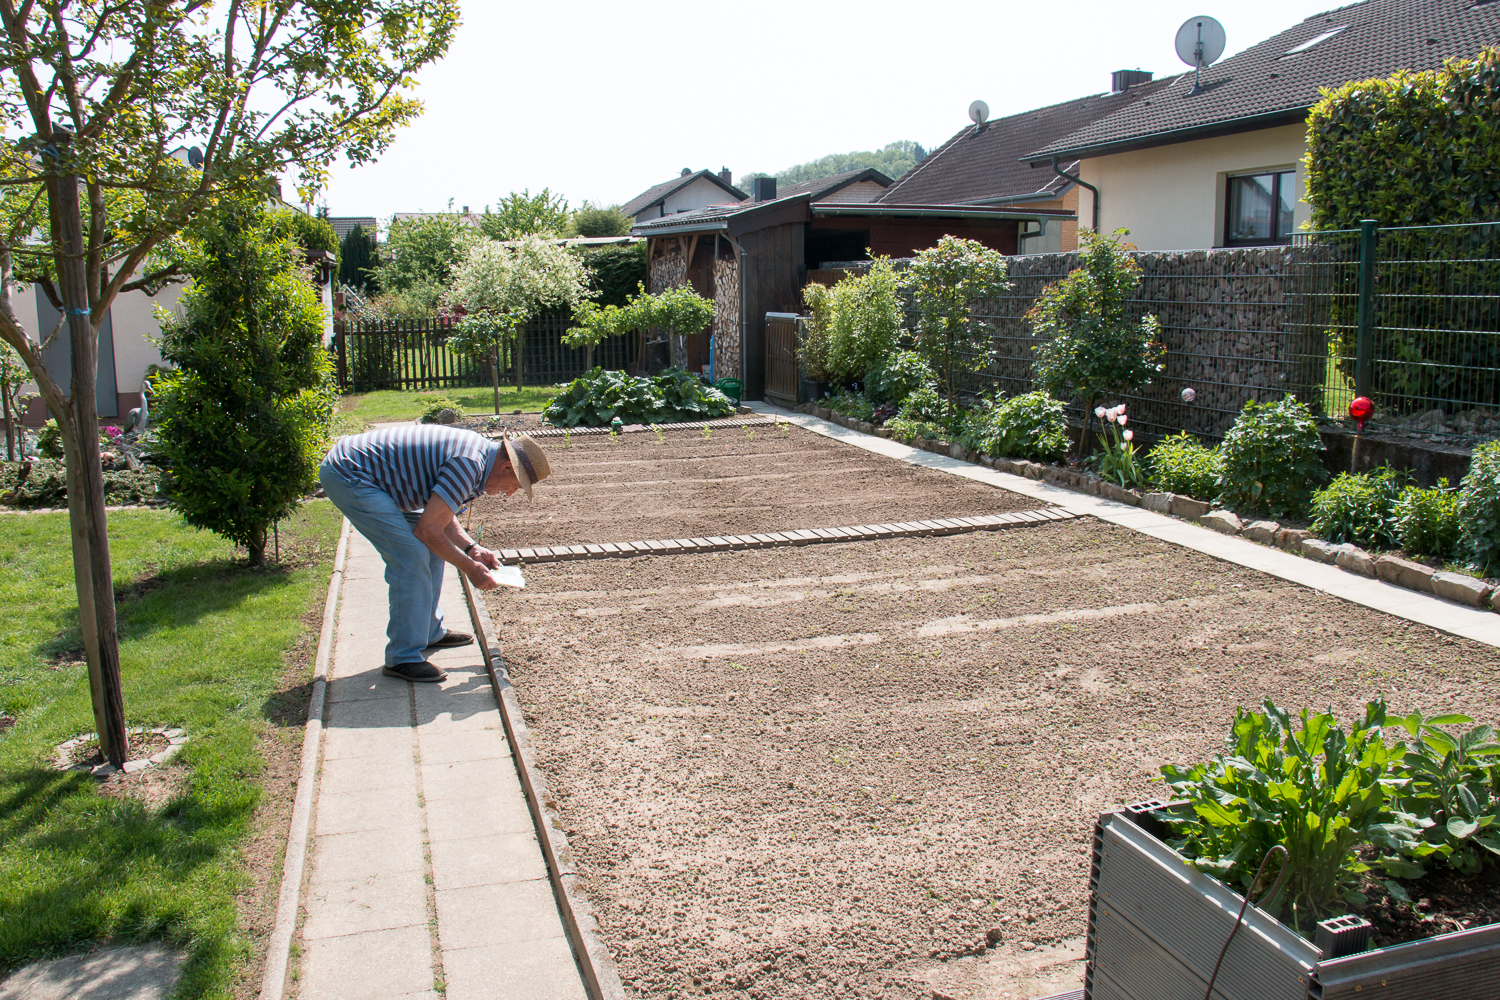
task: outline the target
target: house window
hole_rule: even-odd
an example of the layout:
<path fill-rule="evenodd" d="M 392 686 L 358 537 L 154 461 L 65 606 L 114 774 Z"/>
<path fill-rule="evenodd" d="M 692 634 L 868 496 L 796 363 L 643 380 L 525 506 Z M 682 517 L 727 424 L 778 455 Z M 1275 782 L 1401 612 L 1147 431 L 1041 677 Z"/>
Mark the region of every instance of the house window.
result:
<path fill-rule="evenodd" d="M 1230 176 L 1228 182 L 1225 244 L 1231 246 L 1267 245 L 1289 243 L 1293 230 L 1293 206 L 1295 199 L 1295 170 Z"/>

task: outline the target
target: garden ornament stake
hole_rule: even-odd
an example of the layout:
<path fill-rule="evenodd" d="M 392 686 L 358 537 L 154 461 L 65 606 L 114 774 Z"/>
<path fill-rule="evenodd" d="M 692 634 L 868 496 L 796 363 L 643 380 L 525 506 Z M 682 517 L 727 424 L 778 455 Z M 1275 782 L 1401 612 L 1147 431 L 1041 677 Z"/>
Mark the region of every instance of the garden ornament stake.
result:
<path fill-rule="evenodd" d="M 1356 437 L 1353 446 L 1350 473 L 1358 474 L 1358 458 L 1363 429 L 1366 422 L 1373 415 L 1374 407 L 1372 401 L 1366 397 L 1361 396 L 1356 398 L 1349 404 L 1349 415 L 1356 421 L 1357 427 Z"/>

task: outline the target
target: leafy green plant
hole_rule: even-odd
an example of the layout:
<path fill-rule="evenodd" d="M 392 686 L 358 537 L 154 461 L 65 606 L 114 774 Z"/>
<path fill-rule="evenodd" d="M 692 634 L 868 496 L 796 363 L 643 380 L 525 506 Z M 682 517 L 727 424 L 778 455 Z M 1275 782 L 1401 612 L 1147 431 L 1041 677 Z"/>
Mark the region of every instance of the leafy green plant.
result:
<path fill-rule="evenodd" d="M 1111 408 L 1097 407 L 1094 414 L 1101 420 L 1103 430 L 1098 434 L 1101 450 L 1095 457 L 1095 467 L 1104 478 L 1118 483 L 1123 487 L 1129 488 L 1144 485 L 1148 480 L 1143 459 L 1138 453 L 1133 443 L 1134 432 L 1127 427 L 1128 419 L 1124 403 Z"/>
<path fill-rule="evenodd" d="M 1422 862 L 1436 858 L 1466 875 L 1478 874 L 1486 860 L 1500 856 L 1500 743 L 1495 742 L 1495 730 L 1487 725 L 1474 726 L 1466 732 L 1451 733 L 1441 727 L 1451 725 L 1472 725 L 1473 718 L 1455 713 L 1427 718 L 1418 711 L 1386 722 L 1403 726 L 1409 738 L 1402 746 L 1401 770 L 1403 780 L 1394 798 L 1399 817 L 1422 832 L 1402 849 L 1407 861 L 1384 857 L 1380 864 L 1394 876 L 1413 878 L 1426 874 Z"/>
<path fill-rule="evenodd" d="M 1010 292 L 1014 285 L 1007 279 L 1008 263 L 1006 256 L 975 241 L 944 235 L 936 245 L 918 252 L 904 276 L 916 309 L 915 338 L 917 351 L 925 357 L 939 376 L 947 403 L 947 422 L 954 423 L 961 375 L 985 371 L 994 356 L 994 330 L 990 322 L 977 315 L 976 305 Z"/>
<path fill-rule="evenodd" d="M 1399 541 L 1399 506 L 1407 475 L 1387 466 L 1368 473 L 1353 474 L 1341 473 L 1325 488 L 1314 493 L 1311 508 L 1314 517 L 1312 531 L 1333 544 L 1352 543 L 1368 549 L 1388 549 L 1396 547 Z"/>
<path fill-rule="evenodd" d="M 893 403 L 899 405 L 913 392 L 921 387 L 936 387 L 936 376 L 926 358 L 915 351 L 899 350 L 890 353 L 872 370 L 865 377 L 865 394 L 872 404 Z"/>
<path fill-rule="evenodd" d="M 1055 461 L 1065 456 L 1069 445 L 1063 405 L 1043 392 L 1036 391 L 1003 400 L 985 400 L 968 412 L 961 439 L 965 446 L 992 457 L 1021 458 L 1038 461 Z"/>
<path fill-rule="evenodd" d="M 938 424 L 943 422 L 946 416 L 946 409 L 944 402 L 933 386 L 925 385 L 907 395 L 898 412 L 898 418 Z"/>
<path fill-rule="evenodd" d="M 39 454 L 46 458 L 60 460 L 64 457 L 61 432 L 55 418 L 47 421 L 38 433 L 37 438 L 37 449 Z"/>
<path fill-rule="evenodd" d="M 1311 937 L 1315 922 L 1338 910 L 1344 900 L 1360 901 L 1353 893 L 1356 877 L 1370 869 L 1354 853 L 1365 842 L 1396 849 L 1410 838 L 1407 826 L 1384 822 L 1391 754 L 1380 733 L 1387 717 L 1384 703 L 1377 698 L 1345 732 L 1331 714 L 1302 712 L 1296 721 L 1268 699 L 1261 713 L 1237 708 L 1225 750 L 1207 763 L 1186 767 L 1166 764 L 1161 770 L 1174 795 L 1191 803 L 1193 818 L 1168 818 L 1178 836 L 1169 842 L 1198 868 L 1246 891 L 1262 860 L 1274 844 L 1286 847 L 1286 877 L 1276 893 L 1257 902 L 1268 913 L 1278 914 L 1299 933 Z"/>
<path fill-rule="evenodd" d="M 0 463 L 0 502 L 20 509 L 67 507 L 66 471 L 63 461 L 43 458 L 27 463 Z M 106 505 L 134 505 L 157 499 L 161 494 L 162 474 L 160 469 L 150 466 L 136 470 L 105 470 L 102 475 Z"/>
<path fill-rule="evenodd" d="M 607 426 L 618 417 L 622 422 L 650 424 L 689 421 L 730 415 L 735 411 L 732 402 L 717 390 L 704 386 L 691 374 L 680 369 L 666 369 L 657 377 L 633 377 L 623 372 L 597 368 L 573 382 L 542 412 L 543 420 L 553 426 Z"/>
<path fill-rule="evenodd" d="M 837 393 L 823 401 L 828 408 L 844 416 L 863 421 L 872 420 L 874 408 L 866 396 L 860 393 L 845 390 Z"/>
<path fill-rule="evenodd" d="M 712 433 L 711 427 L 706 423 L 702 426 L 701 433 L 701 437 L 705 440 L 711 439 Z"/>
<path fill-rule="evenodd" d="M 1462 530 L 1459 546 L 1459 555 L 1487 574 L 1500 571 L 1500 442 L 1490 441 L 1480 445 L 1473 450 L 1469 469 L 1461 483 L 1459 495 L 1459 514 Z"/>
<path fill-rule="evenodd" d="M 942 440 L 947 432 L 943 426 L 934 422 L 907 417 L 897 416 L 888 421 L 885 426 L 896 440 L 909 443 L 919 438 L 931 440 Z"/>
<path fill-rule="evenodd" d="M 815 282 L 807 285 L 803 291 L 804 300 L 811 315 L 804 325 L 797 351 L 798 364 L 804 376 L 811 381 L 826 383 L 834 381 L 832 362 L 832 334 L 833 316 L 836 309 L 836 299 L 830 287 Z"/>
<path fill-rule="evenodd" d="M 444 396 L 439 396 L 427 400 L 419 420 L 420 423 L 434 423 L 441 412 L 446 409 L 452 410 L 459 419 L 463 418 L 465 414 L 464 408 L 456 401 Z"/>
<path fill-rule="evenodd" d="M 1033 348 L 1033 377 L 1038 386 L 1057 398 L 1076 397 L 1084 406 L 1085 424 L 1079 447 L 1086 447 L 1089 420 L 1101 395 L 1135 393 L 1165 370 L 1165 349 L 1159 338 L 1159 324 L 1156 316 L 1132 317 L 1127 302 L 1140 282 L 1140 265 L 1128 255 L 1135 247 L 1121 241 L 1128 231 L 1121 229 L 1108 237 L 1086 230 L 1080 232 L 1082 266 L 1064 278 L 1047 286 L 1027 316 L 1034 337 L 1039 339 Z"/>
<path fill-rule="evenodd" d="M 1455 556 L 1461 532 L 1458 491 L 1449 488 L 1448 479 L 1440 479 L 1436 487 L 1429 489 L 1410 484 L 1402 493 L 1397 505 L 1397 523 L 1398 535 L 1402 548 L 1414 555 L 1435 557 L 1447 560 Z"/>
<path fill-rule="evenodd" d="M 1218 496 L 1221 470 L 1220 448 L 1206 446 L 1186 432 L 1160 440 L 1150 451 L 1147 456 L 1151 482 L 1163 491 L 1208 500 Z"/>
<path fill-rule="evenodd" d="M 831 382 L 861 382 L 893 351 L 902 332 L 903 308 L 900 294 L 901 280 L 888 257 L 876 257 L 865 272 L 847 276 L 836 283 L 821 300 L 818 308 L 824 311 L 829 336 L 827 370 Z"/>
<path fill-rule="evenodd" d="M 1313 416 L 1294 396 L 1288 396 L 1274 403 L 1247 402 L 1224 438 L 1220 450 L 1221 468 L 1220 489 L 1222 502 L 1243 510 L 1266 512 L 1278 517 L 1304 512 L 1314 486 L 1326 477 L 1317 453 L 1324 448 Z"/>

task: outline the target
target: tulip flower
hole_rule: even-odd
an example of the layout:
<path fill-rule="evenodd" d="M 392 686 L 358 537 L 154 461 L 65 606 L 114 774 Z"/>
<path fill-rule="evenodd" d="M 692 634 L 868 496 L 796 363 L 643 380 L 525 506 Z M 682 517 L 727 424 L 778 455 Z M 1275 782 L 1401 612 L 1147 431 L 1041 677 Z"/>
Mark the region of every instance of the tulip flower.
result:
<path fill-rule="evenodd" d="M 1127 430 L 1123 432 L 1123 437 L 1126 442 L 1129 442 L 1133 440 L 1133 430 Z M 1122 424 L 1124 418 L 1122 418 Z"/>

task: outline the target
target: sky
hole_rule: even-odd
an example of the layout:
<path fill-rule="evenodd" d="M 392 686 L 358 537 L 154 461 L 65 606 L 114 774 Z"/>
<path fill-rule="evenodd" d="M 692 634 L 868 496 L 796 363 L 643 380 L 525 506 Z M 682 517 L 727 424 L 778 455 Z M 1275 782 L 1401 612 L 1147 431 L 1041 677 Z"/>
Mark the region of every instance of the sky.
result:
<path fill-rule="evenodd" d="M 923 0 L 908 4 L 832 2 L 693 4 L 655 0 L 533 0 L 499 3 L 463 0 L 463 23 L 445 59 L 421 71 L 414 92 L 426 108 L 376 163 L 352 169 L 337 162 L 322 200 L 333 216 L 388 216 L 397 211 L 481 210 L 513 191 L 550 189 L 571 203 L 618 204 L 687 168 L 769 173 L 828 154 L 872 149 L 906 138 L 933 149 L 967 124 L 970 101 L 983 98 L 994 118 L 1108 90 L 1112 70 L 1140 68 L 1164 77 L 1187 69 L 1174 52 L 1175 31 L 1187 18 L 1208 14 L 1224 24 L 1227 57 L 1322 11 L 1344 5 L 1336 0 L 1260 0 L 1253 4 L 1073 0 L 1067 3 Z"/>

